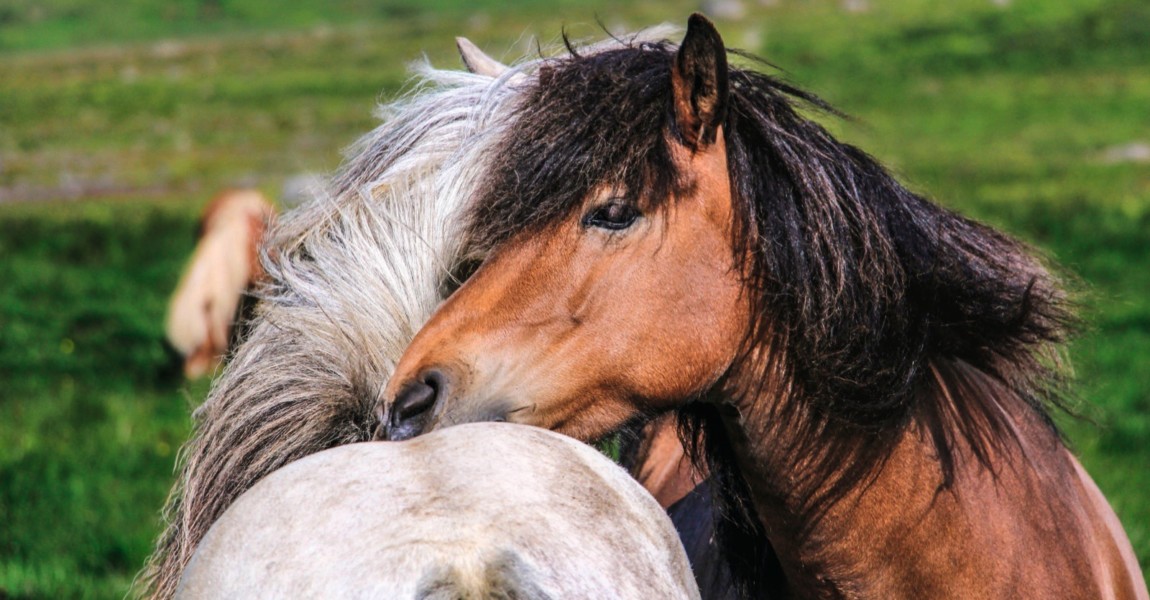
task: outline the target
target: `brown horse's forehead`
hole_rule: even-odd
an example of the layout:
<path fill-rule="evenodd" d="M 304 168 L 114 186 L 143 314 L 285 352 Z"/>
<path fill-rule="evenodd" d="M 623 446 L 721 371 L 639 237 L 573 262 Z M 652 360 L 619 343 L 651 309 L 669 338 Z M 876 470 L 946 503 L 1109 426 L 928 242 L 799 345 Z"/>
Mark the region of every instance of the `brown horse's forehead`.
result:
<path fill-rule="evenodd" d="M 632 203 L 644 210 L 651 210 L 675 204 L 676 201 L 702 193 L 726 194 L 730 192 L 729 174 L 722 126 L 716 134 L 716 142 L 704 150 L 693 150 L 677 142 L 670 131 L 665 132 L 664 139 L 674 170 L 673 176 L 675 185 L 666 190 L 654 190 L 647 186 L 630 186 L 625 175 L 595 184 L 583 195 L 578 207 L 585 209 L 610 201 L 615 201 Z"/>
<path fill-rule="evenodd" d="M 659 46 L 644 50 L 633 48 L 555 62 L 531 101 L 523 105 L 508 125 L 498 158 L 486 177 L 474 206 L 470 235 L 487 248 L 524 230 L 553 224 L 593 198 L 603 187 L 617 184 L 635 204 L 648 200 L 644 196 L 660 201 L 678 189 L 678 175 L 669 157 L 666 101 L 670 93 L 669 68 L 673 49 Z"/>
<path fill-rule="evenodd" d="M 636 191 L 628 189 L 625 184 L 619 182 L 607 181 L 592 187 L 585 195 L 581 204 L 581 208 L 585 209 L 608 202 L 615 202 L 638 203 L 642 202 L 643 196 L 640 190 Z"/>

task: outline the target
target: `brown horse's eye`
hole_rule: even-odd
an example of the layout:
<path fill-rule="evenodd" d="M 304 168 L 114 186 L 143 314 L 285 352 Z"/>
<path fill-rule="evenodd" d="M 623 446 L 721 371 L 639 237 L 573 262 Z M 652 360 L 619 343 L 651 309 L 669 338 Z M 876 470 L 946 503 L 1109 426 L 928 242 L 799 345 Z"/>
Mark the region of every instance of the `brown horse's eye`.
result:
<path fill-rule="evenodd" d="M 639 211 L 629 204 L 618 202 L 610 202 L 591 209 L 584 217 L 582 223 L 585 228 L 594 227 L 611 230 L 622 230 L 631 226 L 640 215 Z"/>

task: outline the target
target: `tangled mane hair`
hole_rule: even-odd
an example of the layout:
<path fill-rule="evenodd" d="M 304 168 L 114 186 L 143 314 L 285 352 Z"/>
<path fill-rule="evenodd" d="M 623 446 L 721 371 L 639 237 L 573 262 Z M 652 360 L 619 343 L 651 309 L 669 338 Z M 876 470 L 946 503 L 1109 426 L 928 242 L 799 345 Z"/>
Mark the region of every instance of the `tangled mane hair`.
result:
<path fill-rule="evenodd" d="M 809 476 L 798 482 L 800 494 L 819 495 L 812 504 L 816 514 L 874 476 L 908 426 L 921 427 L 937 453 L 944 489 L 953 483 L 958 457 L 968 452 L 984 467 L 996 472 L 990 458 L 1006 444 L 1021 444 L 1011 419 L 1020 410 L 1036 413 L 1058 438 L 1046 406 L 1060 403 L 1060 351 L 1075 318 L 1059 281 L 1023 243 L 934 204 L 905 188 L 871 156 L 834 138 L 802 111 L 838 114 L 819 98 L 760 72 L 731 67 L 724 129 L 735 218 L 733 248 L 754 308 L 743 351 L 732 372 L 750 396 L 778 398 L 762 431 L 785 429 L 795 441 L 781 452 L 813 461 Z M 675 126 L 671 74 L 676 46 L 668 43 L 640 43 L 601 52 L 572 52 L 541 67 L 537 85 L 517 107 L 498 156 L 471 211 L 469 236 L 488 249 L 571 216 L 593 190 L 612 185 L 643 211 L 666 209 L 692 182 L 672 161 L 671 145 L 681 138 Z M 734 452 L 721 418 L 725 398 L 689 402 L 679 415 L 685 441 L 708 459 L 722 513 L 716 527 L 742 594 L 755 597 L 777 584 L 763 577 L 774 570 L 761 525 L 750 504 L 747 483 L 734 467 Z"/>
<path fill-rule="evenodd" d="M 381 108 L 382 125 L 362 138 L 350 151 L 350 158 L 318 198 L 285 215 L 271 232 L 261 257 L 267 276 L 245 338 L 195 414 L 193 435 L 181 451 L 178 480 L 165 507 L 166 527 L 136 586 L 142 596 L 170 598 L 188 560 L 206 531 L 234 500 L 267 474 L 296 459 L 341 444 L 370 440 L 376 419 L 372 410 L 404 348 L 454 284 L 452 274 L 465 252 L 460 212 L 483 169 L 497 130 L 516 91 L 507 81 L 514 73 L 499 78 L 423 67 L 416 87 L 400 100 Z"/>

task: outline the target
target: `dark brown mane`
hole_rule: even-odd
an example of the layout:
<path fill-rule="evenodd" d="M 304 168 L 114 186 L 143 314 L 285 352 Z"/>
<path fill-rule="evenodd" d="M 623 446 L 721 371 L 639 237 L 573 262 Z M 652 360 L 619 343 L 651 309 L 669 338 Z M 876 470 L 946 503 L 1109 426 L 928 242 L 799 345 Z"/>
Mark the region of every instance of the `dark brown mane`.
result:
<path fill-rule="evenodd" d="M 952 481 L 960 447 L 993 472 L 991 457 L 1000 445 L 1019 443 L 1009 414 L 1032 409 L 1053 427 L 1046 406 L 1060 403 L 1057 346 L 1065 340 L 1074 318 L 1057 278 L 1020 242 L 936 205 L 900 185 L 872 156 L 838 141 L 799 109 L 828 110 L 822 100 L 759 72 L 731 68 L 729 107 L 724 126 L 736 220 L 735 256 L 751 256 L 743 270 L 756 312 L 748 328 L 747 353 L 770 357 L 751 366 L 750 385 L 782 395 L 773 417 L 798 429 L 792 451 L 815 461 L 810 487 L 831 482 L 822 503 L 831 503 L 876 472 L 908 425 L 917 423 L 934 445 L 945 487 Z M 634 47 L 560 58 L 541 69 L 538 88 L 527 94 L 474 208 L 470 224 L 474 237 L 488 246 L 568 217 L 588 194 L 605 185 L 620 188 L 644 210 L 657 210 L 690 184 L 674 167 L 669 148 L 678 134 L 673 129 L 670 72 L 675 46 L 643 43 Z M 726 514 L 719 533 L 728 537 L 735 574 L 758 590 L 761 554 L 753 548 L 763 533 L 749 506 L 746 484 L 734 471 L 731 450 L 715 404 L 694 403 L 682 411 L 688 439 L 703 440 Z"/>

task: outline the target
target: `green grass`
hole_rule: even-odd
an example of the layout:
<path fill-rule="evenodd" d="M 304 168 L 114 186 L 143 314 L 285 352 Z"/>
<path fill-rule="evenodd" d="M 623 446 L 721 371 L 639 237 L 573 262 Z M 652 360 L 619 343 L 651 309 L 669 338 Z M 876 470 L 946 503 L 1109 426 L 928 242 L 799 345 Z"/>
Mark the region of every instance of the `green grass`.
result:
<path fill-rule="evenodd" d="M 189 430 L 189 411 L 206 392 L 206 384 L 184 385 L 172 373 L 160 339 L 165 301 L 193 244 L 196 211 L 218 187 L 255 182 L 271 193 L 296 172 L 329 170 L 338 164 L 341 149 L 373 125 L 372 103 L 396 93 L 407 79 L 403 65 L 426 52 L 438 65 L 455 66 L 451 37 L 465 33 L 499 56 L 516 57 L 532 49 L 525 32 L 553 40 L 566 22 L 577 36 L 593 34 L 596 13 L 608 26 L 681 22 L 694 4 L 645 2 L 609 10 L 606 3 L 528 1 L 507 10 L 493 2 L 446 0 L 431 8 L 419 3 L 302 2 L 274 11 L 253 0 L 167 3 L 139 0 L 122 3 L 11 0 L 0 6 L 0 597 L 121 597 L 158 531 L 158 512 L 170 484 L 175 451 Z M 872 2 L 872 11 L 859 15 L 842 12 L 837 1 L 811 1 L 757 7 L 741 23 L 719 23 L 727 42 L 756 51 L 786 70 L 787 77 L 815 91 L 857 118 L 828 126 L 891 165 L 912 186 L 963 212 L 998 225 L 1033 243 L 1077 277 L 1088 327 L 1071 349 L 1082 413 L 1097 423 L 1063 419 L 1070 441 L 1120 514 L 1144 567 L 1150 567 L 1150 390 L 1145 383 L 1150 352 L 1150 165 L 1103 162 L 1105 148 L 1150 138 L 1150 60 L 1143 47 L 1150 34 L 1150 7 L 1131 0 L 1071 0 L 1059 3 L 1013 3 L 1004 9 L 984 0 Z"/>
<path fill-rule="evenodd" d="M 261 2 L 253 0 L 177 0 L 170 2 L 151 0 L 125 0 L 114 3 L 103 3 L 86 0 L 6 0 L 0 7 L 0 51 L 18 52 L 147 41 L 159 38 L 216 35 L 248 36 L 254 33 L 279 32 L 331 26 L 336 27 L 365 23 L 394 23 L 425 28 L 437 21 L 494 20 L 515 22 L 527 16 L 566 14 L 581 20 L 590 20 L 593 11 L 604 9 L 609 5 L 604 1 L 562 0 L 519 0 L 513 3 L 487 1 L 478 3 L 465 0 L 388 0 L 377 2 L 362 0 L 298 0 L 291 2 Z"/>
<path fill-rule="evenodd" d="M 0 424 L 0 524 L 0 596 L 120 596 L 156 534 L 156 511 L 162 502 L 176 449 L 187 435 L 192 398 L 202 396 L 205 385 L 183 391 L 161 345 L 164 289 L 170 287 L 194 237 L 193 212 L 158 209 L 154 204 L 133 204 L 8 209 L 0 225 L 0 281 L 4 281 L 0 302 Z"/>

